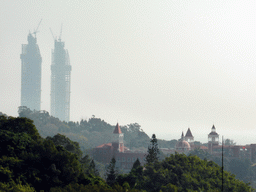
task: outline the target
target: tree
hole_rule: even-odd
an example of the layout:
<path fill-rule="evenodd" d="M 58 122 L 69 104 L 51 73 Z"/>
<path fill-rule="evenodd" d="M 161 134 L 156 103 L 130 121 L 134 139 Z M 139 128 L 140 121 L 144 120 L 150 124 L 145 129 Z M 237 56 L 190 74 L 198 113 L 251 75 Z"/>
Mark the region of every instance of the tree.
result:
<path fill-rule="evenodd" d="M 28 117 L 32 112 L 30 109 L 25 106 L 19 106 L 18 109 L 19 117 Z"/>
<path fill-rule="evenodd" d="M 230 139 L 225 139 L 225 140 L 224 144 L 229 146 L 232 145 L 236 145 L 236 141 L 235 143 L 234 140 Z"/>
<path fill-rule="evenodd" d="M 107 168 L 106 175 L 107 176 L 106 181 L 108 185 L 113 186 L 116 181 L 117 176 L 117 172 L 115 168 L 116 161 L 114 157 L 111 159 L 111 161 Z"/>
<path fill-rule="evenodd" d="M 47 191 L 52 187 L 68 184 L 72 182 L 81 182 L 85 177 L 81 169 L 81 164 L 79 163 L 77 155 L 69 152 L 63 147 L 59 145 L 55 146 L 52 140 L 48 140 L 41 138 L 31 120 L 24 118 L 17 118 L 0 116 L 0 139 L 1 143 L 0 152 L 0 182 L 7 183 L 14 181 L 18 185 L 17 181 L 20 179 L 23 185 L 32 184 L 36 191 L 43 190 Z"/>
<path fill-rule="evenodd" d="M 53 142 L 57 147 L 58 145 L 63 147 L 68 151 L 75 154 L 80 158 L 81 158 L 82 154 L 82 150 L 81 152 L 79 144 L 78 142 L 75 142 L 71 140 L 67 137 L 63 135 L 59 134 L 56 135 L 52 137 L 47 137 L 46 140 L 50 140 L 53 141 Z"/>
<path fill-rule="evenodd" d="M 150 145 L 148 147 L 148 151 L 147 151 L 148 153 L 146 157 L 146 162 L 149 164 L 158 162 L 159 158 L 159 154 L 160 154 L 158 146 L 157 141 L 155 134 L 154 135 L 153 133 L 152 138 L 150 142 Z"/>
<path fill-rule="evenodd" d="M 141 164 L 138 158 L 137 159 L 134 163 L 132 169 L 133 170 L 134 170 L 141 166 Z"/>
<path fill-rule="evenodd" d="M 178 154 L 167 157 L 162 161 L 156 164 L 158 166 L 147 166 L 143 173 L 143 178 L 141 188 L 147 191 L 187 191 L 220 191 L 222 186 L 222 172 L 221 167 L 212 161 L 202 160 L 196 156 L 187 156 L 184 154 Z M 250 185 L 236 179 L 234 175 L 224 170 L 224 191 L 237 191 L 235 192 L 244 191 L 250 191 L 253 189 L 249 186 Z"/>
<path fill-rule="evenodd" d="M 99 176 L 99 173 L 97 169 L 93 159 L 92 159 L 89 166 L 88 171 L 89 174 L 93 174 L 95 176 Z"/>
<path fill-rule="evenodd" d="M 199 148 L 197 148 L 189 152 L 189 155 L 195 155 L 199 157 L 199 158 L 203 160 L 204 159 L 210 159 L 211 158 L 211 154 L 207 151 L 205 151 Z"/>
<path fill-rule="evenodd" d="M 0 116 L 0 126 L 1 130 L 5 130 L 10 131 L 16 133 L 26 133 L 34 139 L 36 140 L 37 139 L 41 138 L 34 124 L 33 125 L 33 121 L 27 118 L 20 117 L 16 118 L 12 117 Z"/>

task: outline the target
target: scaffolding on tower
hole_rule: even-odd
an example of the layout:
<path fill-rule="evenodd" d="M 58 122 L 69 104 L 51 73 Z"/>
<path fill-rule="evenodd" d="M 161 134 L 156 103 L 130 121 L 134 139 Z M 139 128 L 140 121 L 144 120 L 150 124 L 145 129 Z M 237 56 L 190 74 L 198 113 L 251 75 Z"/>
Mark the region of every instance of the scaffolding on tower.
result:
<path fill-rule="evenodd" d="M 36 30 L 32 33 L 29 32 L 27 39 L 28 40 L 28 44 L 22 44 L 22 52 L 20 56 L 21 60 L 21 106 L 24 106 L 32 110 L 36 110 L 38 111 L 40 110 L 41 100 L 41 67 L 42 59 L 39 48 L 37 44 L 37 39 L 35 34 L 39 32 L 38 29 L 40 25 L 42 20 L 41 20 L 38 25 Z"/>
<path fill-rule="evenodd" d="M 60 119 L 60 120 L 68 122 L 69 121 L 70 113 L 70 80 L 71 68 L 68 50 L 64 49 L 65 44 L 61 40 L 62 27 L 61 26 L 61 31 L 58 40 L 56 39 L 51 31 L 54 41 L 54 48 L 52 51 L 52 55 L 51 76 L 51 115 Z"/>

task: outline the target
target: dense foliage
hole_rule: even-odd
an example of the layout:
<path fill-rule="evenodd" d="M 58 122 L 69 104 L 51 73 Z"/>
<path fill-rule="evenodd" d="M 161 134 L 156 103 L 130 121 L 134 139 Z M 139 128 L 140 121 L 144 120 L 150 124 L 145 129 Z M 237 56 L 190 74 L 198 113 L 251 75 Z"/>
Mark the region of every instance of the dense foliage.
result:
<path fill-rule="evenodd" d="M 222 174 L 221 167 L 215 163 L 211 161 L 203 160 L 196 156 L 187 156 L 183 154 L 176 154 L 169 157 L 165 158 L 165 160 L 158 162 L 153 165 L 147 164 L 144 170 L 140 167 L 135 168 L 128 174 L 123 176 L 119 176 L 117 180 L 121 186 L 124 182 L 128 182 L 130 186 L 135 186 L 135 188 L 153 192 L 156 191 L 221 191 L 222 185 Z M 250 186 L 236 179 L 235 180 L 235 176 L 224 170 L 224 191 L 237 192 L 244 191 L 250 191 L 252 190 Z"/>
<path fill-rule="evenodd" d="M 23 188 L 31 186 L 36 190 L 49 190 L 51 187 L 64 186 L 70 183 L 86 183 L 88 184 L 92 182 L 90 176 L 85 174 L 82 169 L 82 165 L 79 161 L 79 155 L 81 152 L 74 150 L 74 153 L 72 153 L 65 149 L 65 145 L 53 144 L 59 136 L 64 140 L 69 141 L 65 136 L 58 135 L 53 138 L 43 139 L 39 134 L 32 122 L 32 121 L 26 118 L 17 118 L 0 116 L 0 141 L 1 145 L 0 152 L 0 169 L 1 187 L 4 189 L 9 187 L 7 186 L 13 186 L 13 182 L 17 186 L 24 184 Z M 70 147 L 72 152 L 73 151 L 73 147 Z"/>
<path fill-rule="evenodd" d="M 202 161 L 198 156 L 192 155 L 187 156 L 184 154 L 173 154 L 161 161 L 158 160 L 158 149 L 157 140 L 154 134 L 153 134 L 148 148 L 147 163 L 144 167 L 140 166 L 136 160 L 133 167 L 129 174 L 123 175 L 117 177 L 117 182 L 121 185 L 128 181 L 129 185 L 138 189 L 142 189 L 148 191 L 217 191 L 221 191 L 223 187 L 224 191 L 240 192 L 241 191 L 252 191 L 252 188 L 247 184 L 235 178 L 235 175 L 223 170 L 223 186 L 222 185 L 222 168 L 217 164 L 212 161 L 205 158 Z M 201 149 L 197 151 L 202 152 Z M 205 152 L 204 155 L 208 155 Z"/>
<path fill-rule="evenodd" d="M 0 191 L 26 191 L 30 192 L 43 190 L 52 192 L 69 191 L 100 191 L 132 192 L 143 191 L 216 191 L 220 191 L 222 186 L 221 181 L 222 176 L 221 167 L 212 161 L 206 159 L 202 160 L 198 157 L 193 155 L 187 156 L 183 154 L 174 154 L 162 160 L 157 159 L 157 138 L 153 135 L 148 148 L 149 153 L 153 148 L 155 150 L 150 159 L 146 165 L 141 166 L 139 160 L 136 160 L 130 173 L 126 174 L 121 174 L 116 170 L 114 157 L 107 168 L 106 177 L 106 181 L 100 177 L 96 168 L 94 161 L 90 159 L 88 155 L 83 157 L 78 143 L 71 140 L 64 135 L 58 134 L 52 137 L 42 138 L 31 120 L 23 117 L 16 118 L 4 116 L 0 116 Z M 235 178 L 235 176 L 224 170 L 224 191 L 252 191 L 249 185 Z"/>
<path fill-rule="evenodd" d="M 227 150 L 225 151 L 224 152 L 224 156 L 223 160 L 224 164 L 224 170 L 228 171 L 237 176 L 236 177 L 236 178 L 245 182 L 248 183 L 250 182 L 253 187 L 256 187 L 255 178 L 256 180 L 256 169 L 255 165 L 252 165 L 252 163 L 249 159 L 245 158 L 236 158 L 230 157 L 230 152 L 231 151 Z M 195 149 L 190 152 L 190 155 L 195 155 L 201 158 L 202 160 L 205 159 L 211 160 L 218 164 L 220 166 L 222 165 L 222 161 L 221 156 L 215 156 L 211 155 L 208 151 L 206 151 L 199 149 Z"/>

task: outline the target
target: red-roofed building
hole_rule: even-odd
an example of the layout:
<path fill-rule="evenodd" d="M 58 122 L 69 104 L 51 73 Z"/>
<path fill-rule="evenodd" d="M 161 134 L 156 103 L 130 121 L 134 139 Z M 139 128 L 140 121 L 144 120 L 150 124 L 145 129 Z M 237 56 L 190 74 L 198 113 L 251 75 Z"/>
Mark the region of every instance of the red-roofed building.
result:
<path fill-rule="evenodd" d="M 111 159 L 114 157 L 116 160 L 116 166 L 122 169 L 123 171 L 128 172 L 132 168 L 133 164 L 137 159 L 137 157 L 142 165 L 145 163 L 144 157 L 145 158 L 146 153 L 134 152 L 130 151 L 129 148 L 125 147 L 123 141 L 124 134 L 121 131 L 119 124 L 117 123 L 113 132 L 113 138 L 112 143 L 103 144 L 98 146 L 93 149 L 93 157 L 95 160 L 103 163 L 106 164 L 110 163 Z"/>

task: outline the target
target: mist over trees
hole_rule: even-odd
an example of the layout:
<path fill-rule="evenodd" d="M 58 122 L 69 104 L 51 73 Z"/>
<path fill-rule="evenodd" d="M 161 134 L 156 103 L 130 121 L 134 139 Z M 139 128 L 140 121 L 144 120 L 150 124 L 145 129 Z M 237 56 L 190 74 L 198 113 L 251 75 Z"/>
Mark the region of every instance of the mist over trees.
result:
<path fill-rule="evenodd" d="M 112 141 L 112 135 L 114 127 L 103 120 L 94 116 L 93 116 L 87 120 L 82 119 L 80 122 L 61 122 L 59 119 L 49 115 L 49 113 L 45 111 L 32 111 L 25 107 L 19 107 L 19 117 L 26 117 L 33 120 L 36 127 L 41 136 L 45 138 L 48 136 L 53 136 L 59 133 L 66 136 L 74 141 L 79 143 L 83 151 L 93 148 L 104 143 L 108 143 Z M 121 130 L 124 135 L 124 145 L 132 149 L 134 148 L 139 149 L 146 151 L 148 146 L 149 137 L 140 127 L 139 123 L 133 123 L 123 126 L 121 126 Z"/>
<path fill-rule="evenodd" d="M 43 129 L 45 125 L 58 127 L 58 131 L 55 135 L 42 137 L 40 132 L 46 133 L 37 129 L 32 120 L 25 117 L 19 117 L 17 118 L 0 115 L 0 191 L 38 191 L 42 190 L 55 192 L 60 191 L 221 191 L 221 168 L 218 164 L 213 162 L 210 155 L 199 150 L 192 151 L 195 153 L 188 156 L 181 154 L 174 154 L 164 158 L 159 155 L 159 141 L 153 133 L 152 138 L 145 137 L 145 143 L 147 143 L 147 162 L 143 167 L 137 159 L 134 163 L 130 173 L 123 174 L 115 165 L 116 159 L 113 157 L 107 169 L 99 170 L 98 162 L 96 162 L 83 150 L 90 145 L 89 137 L 91 132 L 104 133 L 113 132 L 113 127 L 102 120 L 94 117 L 87 121 L 83 120 L 79 123 L 69 122 L 70 123 L 62 122 L 46 113 L 32 112 L 28 110 L 20 113 L 20 116 L 30 116 L 35 118 L 37 125 Z M 224 191 L 252 191 L 250 185 L 236 178 L 252 177 L 250 179 L 255 178 L 254 169 L 247 161 L 241 162 L 236 160 L 228 162 L 230 165 L 229 169 L 236 171 L 237 176 L 228 172 L 229 170 L 224 171 Z M 130 132 L 130 139 L 132 139 L 132 134 L 138 135 L 145 134 L 140 128 L 139 124 L 128 124 L 122 131 Z M 87 139 L 82 148 L 79 142 L 70 139 L 70 134 L 75 138 L 81 136 Z M 238 167 L 242 167 L 244 171 L 241 173 Z M 81 124 L 86 131 L 81 130 Z M 94 127 L 97 131 L 91 131 Z M 98 124 L 102 128 L 97 128 Z M 104 170 L 104 175 L 100 174 Z"/>

